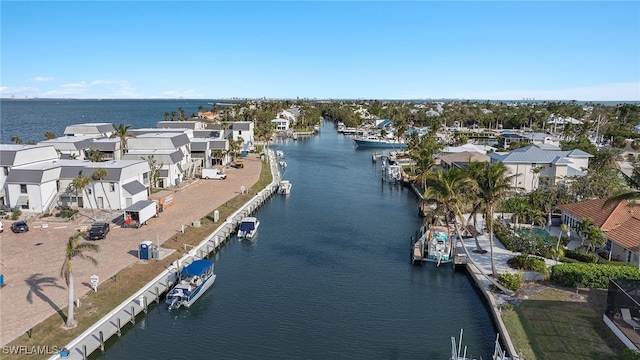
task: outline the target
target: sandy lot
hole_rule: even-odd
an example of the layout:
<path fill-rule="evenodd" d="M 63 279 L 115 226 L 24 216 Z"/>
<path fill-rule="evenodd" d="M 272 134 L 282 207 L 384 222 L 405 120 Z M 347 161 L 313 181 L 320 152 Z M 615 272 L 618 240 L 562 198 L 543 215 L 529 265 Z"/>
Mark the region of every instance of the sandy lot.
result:
<path fill-rule="evenodd" d="M 5 286 L 0 289 L 0 346 L 4 345 L 18 337 L 40 322 L 67 306 L 67 287 L 59 273 L 64 259 L 65 245 L 69 238 L 81 228 L 93 222 L 91 209 L 85 209 L 82 215 L 72 222 L 43 222 L 35 216 L 28 218 L 30 232 L 15 234 L 10 231 L 11 220 L 3 220 L 4 232 L 0 234 L 0 270 L 4 276 Z M 174 190 L 175 204 L 140 228 L 121 228 L 111 223 L 111 230 L 106 239 L 96 242 L 102 250 L 94 256 L 99 261 L 99 267 L 95 267 L 88 261 L 74 261 L 75 298 L 80 298 L 90 290 L 90 278 L 94 273 L 101 279 L 107 279 L 138 261 L 137 253 L 140 242 L 146 240 L 163 243 L 181 230 L 181 225 L 190 225 L 240 193 L 241 186 L 249 188 L 258 181 L 261 169 L 261 161 L 254 153 L 245 158 L 244 169 L 225 169 L 227 180 L 212 180 L 196 179 L 184 182 Z M 107 212 L 96 209 L 95 218 L 99 220 L 110 220 L 121 215 L 121 211 Z"/>

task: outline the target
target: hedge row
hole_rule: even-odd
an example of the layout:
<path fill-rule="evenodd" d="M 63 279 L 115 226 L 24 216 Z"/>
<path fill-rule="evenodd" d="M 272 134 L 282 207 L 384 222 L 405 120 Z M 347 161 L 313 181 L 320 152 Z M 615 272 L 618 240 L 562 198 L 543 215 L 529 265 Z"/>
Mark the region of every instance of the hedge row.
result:
<path fill-rule="evenodd" d="M 609 283 L 609 279 L 640 279 L 640 270 L 634 267 L 626 266 L 619 266 L 607 264 L 579 263 L 558 264 L 551 268 L 551 273 L 550 280 L 561 286 L 572 287 L 601 288 L 607 288 Z"/>

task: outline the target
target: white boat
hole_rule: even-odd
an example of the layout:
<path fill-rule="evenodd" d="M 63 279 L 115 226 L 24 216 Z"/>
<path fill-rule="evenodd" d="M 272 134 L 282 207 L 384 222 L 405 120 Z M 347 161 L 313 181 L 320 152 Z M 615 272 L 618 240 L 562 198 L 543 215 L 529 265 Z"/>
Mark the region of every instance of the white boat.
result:
<path fill-rule="evenodd" d="M 284 155 L 283 151 L 279 150 L 276 151 L 276 156 L 280 158 L 283 158 L 284 156 Z"/>
<path fill-rule="evenodd" d="M 254 217 L 244 217 L 241 221 L 237 234 L 238 238 L 244 238 L 249 239 L 253 238 L 256 234 L 260 223 L 258 219 Z"/>
<path fill-rule="evenodd" d="M 280 161 L 279 164 L 282 168 L 286 168 L 287 167 L 287 163 L 284 161 Z"/>
<path fill-rule="evenodd" d="M 216 276 L 214 272 L 214 262 L 210 260 L 196 260 L 180 271 L 177 284 L 168 292 L 165 301 L 170 310 L 176 309 L 183 306 L 188 308 L 214 283 Z"/>
<path fill-rule="evenodd" d="M 279 184 L 278 190 L 278 194 L 281 194 L 286 195 L 290 194 L 291 189 L 292 185 L 289 180 L 281 180 Z"/>
<path fill-rule="evenodd" d="M 396 139 L 387 138 L 376 135 L 368 135 L 364 136 L 358 136 L 354 138 L 355 144 L 359 147 L 366 147 L 389 148 L 396 148 L 403 149 L 407 147 L 407 144 L 403 141 L 399 141 Z"/>
<path fill-rule="evenodd" d="M 425 261 L 430 262 L 435 262 L 438 266 L 442 263 L 448 263 L 453 261 L 452 250 L 453 249 L 449 237 L 447 227 L 434 226 L 429 229 L 414 243 L 412 251 L 412 259 L 413 263 L 420 263 Z"/>

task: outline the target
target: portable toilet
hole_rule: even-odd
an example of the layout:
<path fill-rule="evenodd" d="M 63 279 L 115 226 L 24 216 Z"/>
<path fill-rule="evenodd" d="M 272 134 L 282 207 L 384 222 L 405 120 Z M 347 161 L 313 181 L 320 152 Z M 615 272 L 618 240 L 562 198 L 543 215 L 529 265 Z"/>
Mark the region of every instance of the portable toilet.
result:
<path fill-rule="evenodd" d="M 153 245 L 152 241 L 144 241 L 139 244 L 139 252 L 138 250 L 139 255 L 139 259 L 146 260 L 148 260 L 152 258 L 152 251 Z"/>

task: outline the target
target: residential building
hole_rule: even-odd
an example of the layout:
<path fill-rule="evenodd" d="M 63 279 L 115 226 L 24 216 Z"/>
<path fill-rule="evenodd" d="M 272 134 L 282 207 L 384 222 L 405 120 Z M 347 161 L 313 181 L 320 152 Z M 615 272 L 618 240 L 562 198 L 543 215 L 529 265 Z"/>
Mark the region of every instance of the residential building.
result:
<path fill-rule="evenodd" d="M 589 219 L 605 233 L 607 239 L 605 249 L 612 259 L 636 264 L 640 267 L 639 247 L 640 243 L 640 205 L 626 200 L 616 202 L 605 207 L 604 206 L 606 199 L 597 199 L 562 205 L 558 207 L 562 212 L 562 221 L 571 228 L 575 228 L 579 222 Z"/>
<path fill-rule="evenodd" d="M 76 124 L 67 126 L 64 131 L 64 136 L 78 136 L 101 137 L 108 137 L 112 136 L 115 132 L 114 125 L 111 123 L 84 123 L 80 124 Z"/>
<path fill-rule="evenodd" d="M 548 184 L 554 184 L 566 182 L 572 177 L 579 176 L 583 176 L 589 165 L 589 158 L 594 156 L 578 149 L 566 151 L 556 150 L 544 150 L 534 146 L 529 146 L 506 152 L 495 152 L 486 154 L 491 158 L 491 163 L 498 162 L 502 162 L 510 171 L 510 175 L 515 175 L 513 179 L 513 186 L 521 191 L 528 192 L 537 189 L 542 178 Z"/>

